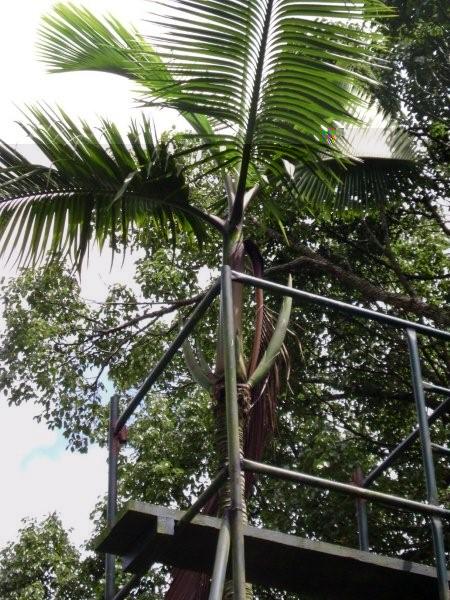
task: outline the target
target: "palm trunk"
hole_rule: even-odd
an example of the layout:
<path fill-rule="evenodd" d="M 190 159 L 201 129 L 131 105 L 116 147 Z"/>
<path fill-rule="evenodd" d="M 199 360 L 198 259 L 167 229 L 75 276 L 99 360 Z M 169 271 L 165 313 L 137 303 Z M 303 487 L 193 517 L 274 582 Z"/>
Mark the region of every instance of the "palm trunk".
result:
<path fill-rule="evenodd" d="M 244 271 L 244 254 L 249 254 L 255 276 L 263 276 L 262 258 L 256 246 L 249 239 L 244 244 L 240 226 L 230 234 L 224 236 L 223 256 L 221 310 L 217 335 L 217 349 L 215 373 L 211 372 L 206 362 L 188 345 L 184 348 L 186 363 L 194 379 L 211 393 L 215 420 L 216 468 L 220 469 L 228 462 L 229 480 L 219 493 L 204 508 L 204 513 L 221 517 L 227 514 L 230 524 L 232 544 L 233 582 L 227 581 L 223 597 L 227 600 L 235 597 L 252 599 L 252 587 L 245 584 L 243 548 L 244 544 L 242 527 L 247 521 L 245 498 L 251 493 L 255 480 L 253 474 L 241 472 L 241 463 L 244 455 L 252 460 L 261 460 L 266 441 L 274 431 L 274 415 L 279 386 L 278 366 L 275 362 L 283 343 L 292 302 L 290 298 L 285 298 L 275 327 L 264 321 L 264 304 L 261 291 L 256 292 L 255 332 L 248 368 L 244 359 L 242 337 L 243 285 L 232 281 L 230 270 Z M 173 582 L 166 596 L 167 600 L 206 600 L 209 587 L 208 575 L 175 570 Z"/>
<path fill-rule="evenodd" d="M 232 323 L 228 329 L 219 326 L 215 375 L 211 372 L 199 357 L 197 366 L 192 348 L 187 348 L 186 363 L 194 379 L 212 392 L 212 402 L 215 420 L 216 452 L 216 469 L 221 468 L 230 459 L 242 458 L 243 454 L 252 460 L 260 460 L 268 438 L 274 431 L 274 414 L 279 385 L 277 366 L 273 364 L 283 339 L 288 318 L 290 299 L 284 301 L 276 327 L 272 330 L 266 323 L 263 345 L 260 338 L 263 327 L 263 297 L 256 295 L 255 335 L 248 370 L 245 364 L 240 341 L 242 332 L 242 285 L 231 282 L 226 272 L 222 281 L 222 310 L 219 323 Z M 251 473 L 242 474 L 233 479 L 237 486 L 232 486 L 230 482 L 203 509 L 204 514 L 223 516 L 228 510 L 231 523 L 235 514 L 233 503 L 238 487 L 240 520 L 246 522 L 245 496 L 250 494 L 255 480 Z M 166 596 L 167 600 L 207 600 L 209 585 L 209 575 L 175 570 L 173 582 Z M 229 245 L 224 245 L 224 262 L 228 269 L 243 270 L 244 248 L 241 235 L 238 231 Z M 248 240 L 245 244 L 246 252 L 252 259 L 252 264 L 255 275 L 263 276 L 262 259 L 258 251 Z M 224 598 L 228 600 L 234 596 L 231 581 L 225 585 Z M 232 443 L 234 450 L 229 457 L 229 432 L 233 429 Z M 244 592 L 247 598 L 252 598 L 251 586 L 247 585 Z M 231 423 L 227 414 L 231 408 L 236 409 Z M 230 386 L 230 371 L 233 371 L 234 384 Z M 270 365 L 274 366 L 269 375 Z M 226 388 L 230 393 L 227 399 Z"/>
<path fill-rule="evenodd" d="M 249 377 L 255 379 L 256 366 L 263 350 L 261 344 L 263 321 L 263 302 L 261 293 L 256 292 L 257 308 L 252 352 L 248 368 L 244 358 L 242 338 L 243 285 L 230 280 L 230 270 L 244 271 L 244 253 L 250 254 L 255 275 L 262 276 L 262 259 L 256 247 L 249 240 L 244 244 L 242 237 L 242 228 L 240 224 L 232 233 L 225 234 L 223 246 L 222 295 L 221 312 L 217 334 L 218 339 L 215 372 L 209 372 L 201 362 L 190 347 L 185 348 L 186 363 L 194 379 L 211 391 L 215 422 L 216 466 L 220 470 L 227 462 L 229 466 L 229 480 L 217 496 L 206 505 L 203 512 L 221 517 L 228 513 L 232 535 L 232 552 L 233 572 L 238 574 L 225 584 L 224 599 L 229 600 L 237 595 L 252 599 L 252 587 L 244 584 L 243 562 L 242 558 L 243 546 L 242 524 L 247 522 L 245 498 L 253 488 L 254 478 L 251 474 L 242 472 L 240 465 L 244 454 L 254 460 L 260 460 L 268 437 L 273 431 L 275 405 L 278 387 L 277 369 L 259 383 L 250 385 Z M 207 575 L 176 570 L 172 584 L 166 596 L 167 600 L 206 600 L 210 581 Z M 271 364 L 271 360 L 265 355 L 265 362 Z M 274 356 L 280 351 L 275 349 Z"/>

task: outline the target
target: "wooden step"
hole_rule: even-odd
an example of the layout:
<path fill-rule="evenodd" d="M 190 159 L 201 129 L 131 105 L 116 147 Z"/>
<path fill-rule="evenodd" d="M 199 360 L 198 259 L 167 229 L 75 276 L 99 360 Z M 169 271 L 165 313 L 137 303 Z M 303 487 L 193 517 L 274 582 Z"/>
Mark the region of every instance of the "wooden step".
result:
<path fill-rule="evenodd" d="M 245 530 L 246 577 L 249 582 L 299 593 L 312 594 L 319 600 L 438 600 L 436 570 L 431 567 L 322 542 L 314 541 L 276 531 L 248 526 Z M 220 523 L 218 518 L 199 515 L 179 533 L 175 533 L 177 521 L 183 516 L 183 512 L 132 500 L 117 517 L 112 527 L 97 539 L 96 550 L 122 556 L 125 571 L 144 574 L 154 562 L 211 574 L 213 565 Z"/>

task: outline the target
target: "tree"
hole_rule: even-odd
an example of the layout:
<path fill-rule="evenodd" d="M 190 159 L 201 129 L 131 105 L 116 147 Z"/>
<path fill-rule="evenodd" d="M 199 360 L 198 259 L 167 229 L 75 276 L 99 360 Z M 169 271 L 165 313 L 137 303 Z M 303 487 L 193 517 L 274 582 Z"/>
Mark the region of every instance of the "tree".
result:
<path fill-rule="evenodd" d="M 419 139 L 426 153 L 428 167 L 432 168 L 442 176 L 448 175 L 449 161 L 448 147 L 449 143 L 449 110 L 447 93 L 448 81 L 450 75 L 448 61 L 449 8 L 447 2 L 440 0 L 429 0 L 425 2 L 410 1 L 406 3 L 393 0 L 390 4 L 396 9 L 396 15 L 388 24 L 391 38 L 393 42 L 393 50 L 391 62 L 392 68 L 384 73 L 381 79 L 384 85 L 377 90 L 377 95 L 383 107 L 393 115 L 411 135 Z"/>
<path fill-rule="evenodd" d="M 48 170 L 27 164 L 23 157 L 5 147 L 3 176 L 5 233 L 12 236 L 16 226 L 25 223 L 32 233 L 30 245 L 21 248 L 38 258 L 47 247 L 49 231 L 53 232 L 52 249 L 55 253 L 70 246 L 77 262 L 81 263 L 89 241 L 95 236 L 103 243 L 109 234 L 115 247 L 118 230 L 125 241 L 131 224 L 141 225 L 148 213 L 169 239 L 181 228 L 204 240 L 206 223 L 220 233 L 224 241 L 224 263 L 241 271 L 246 253 L 256 274 L 262 269 L 259 251 L 243 237 L 244 213 L 286 221 L 290 211 L 307 213 L 307 205 L 298 203 L 295 193 L 298 189 L 285 170 L 285 162 L 306 168 L 322 179 L 331 173 L 322 157 L 342 164 L 346 157 L 342 150 L 323 141 L 321 132 L 336 122 L 355 123 L 354 106 L 360 100 L 355 88 L 364 89 L 374 48 L 366 43 L 376 38 L 364 28 L 357 27 L 359 18 L 378 18 L 385 12 L 381 3 L 372 1 L 343 8 L 329 5 L 263 1 L 255 3 L 232 2 L 224 12 L 213 2 L 166 2 L 181 19 L 170 22 L 170 50 L 177 50 L 173 56 L 161 42 L 158 55 L 136 32 L 127 32 L 115 20 L 99 21 L 86 11 L 60 6 L 44 28 L 43 53 L 56 70 L 101 69 L 132 77 L 145 91 L 149 104 L 174 108 L 186 117 L 194 132 L 184 136 L 182 150 L 167 158 L 167 148 L 148 141 L 148 126 L 144 125 L 145 146 L 138 145 L 136 128 L 131 133 L 132 156 L 111 125 L 104 123 L 110 153 L 106 153 L 90 129 L 76 127 L 64 113 L 56 123 L 42 111 L 35 111 L 31 135 L 57 168 L 50 171 L 51 187 L 43 192 L 44 176 L 48 178 Z M 239 351 L 237 366 L 241 395 L 250 401 L 249 380 L 254 398 L 258 384 L 272 374 L 272 385 L 265 386 L 264 415 L 240 423 L 246 429 L 247 447 L 257 434 L 262 441 L 253 451 L 258 458 L 273 424 L 272 413 L 276 388 L 273 361 L 264 361 L 263 323 L 257 317 L 253 345 L 245 338 L 241 287 L 234 285 L 236 340 Z M 174 160 L 202 150 L 201 163 L 224 183 L 225 192 L 220 215 L 190 201 Z M 213 375 L 203 372 L 202 379 L 213 384 L 212 398 L 220 407 L 223 397 L 224 364 L 219 351 Z M 387 297 L 417 311 L 434 310 L 421 300 L 391 294 Z M 379 251 L 397 273 L 403 272 L 393 258 L 389 242 L 384 240 Z M 187 347 L 191 370 L 198 374 L 200 367 Z M 335 266 L 319 255 L 319 267 L 330 270 Z M 192 18 L 202 17 L 189 25 L 181 18 L 181 9 Z M 96 169 L 100 169 L 102 189 L 98 191 Z M 260 316 L 262 304 L 258 294 L 256 314 Z M 345 269 L 338 267 L 339 277 L 345 278 Z M 169 189 L 161 193 L 161 179 Z M 198 168 L 200 164 L 194 160 L 188 166 Z M 272 239 L 280 244 L 275 231 Z M 67 218 L 67 229 L 60 225 Z M 216 425 L 220 430 L 222 417 Z"/>
<path fill-rule="evenodd" d="M 395 333 L 303 304 L 293 314 L 291 326 L 300 340 L 301 350 L 292 335 L 286 341 L 291 357 L 290 391 L 278 397 L 277 434 L 266 448 L 266 461 L 348 482 L 357 463 L 367 472 L 416 425 L 404 341 Z M 52 349 L 55 372 L 64 369 L 83 361 L 82 377 L 78 380 L 87 390 L 105 363 L 109 365 L 108 376 L 123 396 L 140 383 L 159 356 L 175 322 L 148 315 L 160 306 L 151 304 L 154 300 L 176 305 L 179 297 L 196 296 L 199 290 L 193 286 L 191 266 L 215 265 L 217 250 L 213 242 L 206 243 L 201 256 L 193 249 L 187 262 L 183 245 L 178 256 L 161 250 L 159 241 L 148 232 L 141 232 L 137 241 L 146 250 L 135 275 L 142 293 L 119 286 L 112 288 L 104 306 L 88 303 L 64 282 L 70 274 L 54 267 L 28 271 L 7 290 L 6 328 L 1 346 L 10 377 L 6 388 L 17 392 L 25 379 L 32 383 L 49 362 L 45 348 Z M 258 226 L 251 232 L 264 252 L 271 279 L 282 281 L 290 269 L 296 286 L 346 301 L 350 295 L 363 306 L 375 308 L 377 298 L 390 295 L 399 301 L 397 309 L 406 317 L 414 317 L 401 291 L 404 281 L 445 319 L 449 280 L 445 275 L 447 242 L 433 218 L 424 219 L 419 204 L 406 208 L 392 197 L 386 217 L 387 233 L 376 220 L 361 215 L 350 220 L 316 221 L 313 225 L 291 212 L 286 229 L 291 246 L 269 235 L 257 239 Z M 191 380 L 181 356 L 177 356 L 156 392 L 152 393 L 129 432 L 129 449 L 119 477 L 122 502 L 129 498 L 184 508 L 204 489 L 206 477 L 217 468 L 212 442 L 214 429 L 210 400 Z M 260 479 L 248 510 L 252 523 L 351 546 L 357 545 L 353 503 L 339 496 L 291 488 L 286 484 Z M 422 521 L 373 505 L 369 512 L 371 548 L 377 552 L 427 563 L 433 559 L 428 532 Z M 64 389 L 50 382 L 42 388 L 39 399 L 45 416 L 46 405 L 62 412 L 67 433 L 79 434 L 78 413 L 88 424 L 85 430 L 104 442 L 106 433 L 106 411 L 76 390 L 79 384 L 65 379 L 65 396 L 79 403 L 63 405 Z M 419 447 L 415 447 L 393 466 L 395 478 L 384 477 L 379 483 L 381 490 L 422 500 L 423 492 Z M 445 346 L 433 343 L 424 347 L 424 377 L 447 386 Z M 210 314 L 196 335 L 209 362 L 215 353 L 214 325 L 215 314 Z M 436 463 L 441 500 L 445 501 L 449 471 L 444 458 Z M 378 245 L 391 238 L 391 250 L 402 271 L 396 273 Z M 447 424 L 444 420 L 433 427 L 433 442 L 445 444 Z M 77 310 L 60 311 L 76 299 L 87 312 Z M 302 259 L 303 246 L 297 247 L 295 240 L 306 238 L 305 247 L 311 254 Z M 365 294 L 365 287 L 349 287 L 353 279 L 373 286 Z M 267 299 L 269 308 L 276 311 L 279 303 Z M 329 276 L 333 267 L 341 276 Z M 80 337 L 73 339 L 72 330 L 78 330 Z M 329 354 L 320 356 L 325 346 Z M 30 361 L 20 359 L 26 353 Z"/>
<path fill-rule="evenodd" d="M 8 544 L 0 553 L 0 594 L 6 600 L 83 600 L 92 596 L 95 589 L 95 579 L 89 578 L 88 573 L 83 571 L 83 565 L 78 551 L 71 543 L 68 536 L 56 514 L 51 514 L 40 523 L 33 519 L 25 520 L 19 534 L 18 542 Z M 88 558 L 85 562 L 90 563 Z"/>
<path fill-rule="evenodd" d="M 383 85 L 376 88 L 374 92 L 384 110 L 394 117 L 410 137 L 414 138 L 421 150 L 421 170 L 428 175 L 426 184 L 422 183 L 414 191 L 417 198 L 423 205 L 425 211 L 431 215 L 441 227 L 445 233 L 449 233 L 446 211 L 449 194 L 450 135 L 449 131 L 450 111 L 448 100 L 448 83 L 450 76 L 448 60 L 450 26 L 450 14 L 448 4 L 445 0 L 436 0 L 400 2 L 393 0 L 389 3 L 395 8 L 396 16 L 388 22 L 389 34 L 392 41 L 392 53 L 389 70 L 383 72 L 380 79 Z"/>

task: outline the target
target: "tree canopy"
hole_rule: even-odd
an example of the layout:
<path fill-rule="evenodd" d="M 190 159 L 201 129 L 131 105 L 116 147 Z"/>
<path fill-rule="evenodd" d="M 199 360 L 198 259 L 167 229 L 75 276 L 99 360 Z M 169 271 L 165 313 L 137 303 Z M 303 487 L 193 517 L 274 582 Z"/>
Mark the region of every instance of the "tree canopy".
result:
<path fill-rule="evenodd" d="M 36 409 L 51 426 L 62 427 L 74 448 L 87 448 L 90 438 L 105 443 L 107 410 L 103 403 L 105 376 L 124 397 L 130 396 L 162 353 L 167 340 L 175 331 L 178 321 L 165 317 L 190 308 L 179 305 L 201 294 L 192 266 L 214 268 L 218 250 L 214 243 L 205 244 L 201 258 L 188 242 L 178 251 L 163 250 L 155 236 L 146 232 L 138 235 L 135 243 L 145 250 L 135 269 L 139 293 L 122 284 L 112 288 L 104 305 L 91 304 L 83 298 L 74 275 L 61 265 L 26 271 L 5 290 L 7 327 L 2 346 L 2 358 L 9 367 L 2 380 L 15 402 L 36 400 L 36 385 L 40 386 Z M 289 387 L 279 399 L 276 433 L 264 456 L 271 463 L 314 473 L 348 482 L 357 464 L 367 472 L 416 426 L 405 340 L 396 332 L 304 304 L 294 311 L 286 343 L 291 357 Z M 377 308 L 378 303 L 394 305 L 397 314 L 439 322 L 445 327 L 449 317 L 446 307 L 449 288 L 447 241 L 438 224 L 418 206 L 412 207 L 394 199 L 387 203 L 383 224 L 370 217 L 313 221 L 292 214 L 285 232 L 291 243 L 287 246 L 275 223 L 269 222 L 258 240 L 259 225 L 253 231 L 267 257 L 265 266 L 271 278 L 284 283 L 287 270 L 293 273 L 296 287 L 348 301 L 350 297 L 364 307 Z M 205 477 L 215 470 L 214 427 L 209 395 L 193 383 L 180 354 L 148 400 L 129 431 L 128 450 L 121 466 L 121 500 L 130 498 L 185 507 L 204 487 Z M 332 494 L 297 488 L 261 479 L 249 508 L 253 522 L 325 540 L 355 546 L 357 542 L 353 502 Z M 405 516 L 374 505 L 369 512 L 371 547 L 377 551 L 420 561 L 432 561 L 430 537 L 422 519 Z M 379 481 L 378 488 L 421 500 L 423 492 L 419 447 L 415 446 Z M 424 379 L 448 386 L 446 347 L 432 341 L 423 345 Z M 208 362 L 213 363 L 215 350 L 214 329 L 215 315 L 213 310 L 195 335 Z M 437 468 L 441 499 L 445 501 L 450 474 L 445 459 L 439 458 Z M 444 444 L 448 433 L 448 422 L 444 419 L 433 426 L 433 441 Z M 279 311 L 279 302 L 268 300 L 271 311 Z M 430 398 L 431 406 L 436 406 L 440 398 Z"/>
<path fill-rule="evenodd" d="M 79 551 L 71 544 L 60 520 L 54 513 L 40 522 L 32 519 L 24 520 L 17 542 L 8 544 L 0 553 L 0 593 L 6 600 L 64 600 L 69 598 L 73 600 L 85 600 L 93 591 L 95 580 L 91 573 L 83 570 Z M 90 560 L 86 560 L 86 566 Z"/>
<path fill-rule="evenodd" d="M 169 50 L 160 39 L 160 55 L 135 31 L 127 31 L 112 18 L 101 21 L 87 11 L 60 5 L 46 20 L 41 50 L 56 71 L 88 69 L 111 71 L 130 78 L 139 85 L 144 102 L 177 108 L 194 130 L 155 142 L 146 121 L 123 139 L 110 123 L 102 123 L 107 145 L 86 124 L 78 125 L 64 114 L 34 110 L 28 130 L 50 160 L 63 159 L 50 173 L 48 196 L 41 194 L 45 169 L 29 163 L 11 149 L 2 145 L 5 237 L 17 231 L 7 223 L 28 227 L 21 254 L 39 259 L 51 243 L 52 264 L 26 269 L 3 289 L 5 329 L 0 340 L 1 383 L 12 403 L 34 401 L 40 419 L 64 432 L 70 449 L 86 451 L 91 442 L 105 443 L 107 414 L 105 398 L 111 386 L 127 400 L 165 349 L 186 314 L 197 303 L 221 261 L 220 237 L 251 199 L 244 234 L 257 247 L 267 276 L 283 284 L 291 274 L 295 287 L 446 328 L 450 324 L 446 160 L 445 94 L 436 78 L 428 92 L 415 71 L 431 63 L 445 72 L 442 50 L 446 24 L 440 2 L 410 2 L 389 25 L 394 41 L 393 63 L 374 92 L 383 108 L 420 142 L 413 145 L 417 160 L 397 156 L 398 164 L 364 160 L 349 167 L 343 147 L 330 145 L 316 133 L 324 124 L 355 123 L 354 105 L 372 84 L 373 55 L 379 65 L 378 29 L 371 41 L 357 28 L 343 28 L 341 9 L 329 3 L 278 2 L 279 12 L 272 16 L 272 2 L 257 2 L 254 12 L 243 2 L 230 2 L 226 12 L 215 2 L 168 2 L 178 19 L 169 25 L 179 61 L 167 62 Z M 347 482 L 358 465 L 367 472 L 416 426 L 405 339 L 397 332 L 304 303 L 292 312 L 281 368 L 289 383 L 274 394 L 277 407 L 264 453 L 267 462 Z M 128 446 L 120 462 L 120 500 L 135 499 L 184 508 L 199 494 L 221 460 L 213 446 L 217 423 L 214 397 L 196 384 L 179 353 L 162 379 L 152 390 L 130 428 Z M 250 522 L 342 545 L 357 546 L 353 501 L 325 492 L 260 479 L 247 503 Z M 424 519 L 373 505 L 368 512 L 371 550 L 424 563 L 433 561 L 430 535 Z M 112 287 L 101 305 L 84 298 L 66 250 L 79 266 L 94 237 L 118 255 L 121 243 L 139 252 L 133 289 L 127 281 Z M 377 489 L 416 499 L 425 497 L 419 449 L 416 445 L 377 482 Z M 213 370 L 217 354 L 217 306 L 213 306 L 195 332 L 192 346 L 196 355 Z M 425 380 L 448 386 L 448 349 L 441 343 L 424 339 L 421 347 Z M 251 356 L 257 298 L 244 296 L 239 335 L 243 357 Z M 157 569 L 144 581 L 138 597 L 156 599 L 164 596 L 168 574 Z M 435 459 L 441 501 L 448 499 L 449 469 L 445 458 Z M 448 417 L 433 424 L 433 442 L 444 444 L 448 435 Z M 370 18 L 383 16 L 381 2 L 358 3 Z M 280 308 L 279 300 L 265 297 L 267 316 L 273 323 Z M 356 198 L 357 210 L 336 210 L 337 199 Z M 32 539 L 47 539 L 46 523 L 31 526 Z M 30 544 L 22 535 L 19 545 L 6 550 L 9 561 Z M 257 598 L 289 597 L 279 592 L 256 590 Z M 293 5 L 302 4 L 301 26 L 292 20 Z M 192 28 L 178 11 L 203 18 Z M 241 267 L 253 269 L 252 256 L 241 256 Z M 97 529 L 104 523 L 103 504 L 96 511 Z M 68 213 L 68 233 L 56 225 Z M 332 23 L 313 21 L 310 16 L 326 16 Z M 286 160 L 297 167 L 294 173 L 284 168 Z M 274 67 L 264 72 L 261 56 Z M 440 398 L 429 396 L 429 406 L 436 406 Z M 289 91 L 279 99 L 278 85 Z M 223 188 L 224 168 L 231 168 Z M 87 203 L 78 204 L 76 189 Z M 223 88 L 215 79 L 223 74 Z M 73 553 L 74 564 L 84 562 Z"/>

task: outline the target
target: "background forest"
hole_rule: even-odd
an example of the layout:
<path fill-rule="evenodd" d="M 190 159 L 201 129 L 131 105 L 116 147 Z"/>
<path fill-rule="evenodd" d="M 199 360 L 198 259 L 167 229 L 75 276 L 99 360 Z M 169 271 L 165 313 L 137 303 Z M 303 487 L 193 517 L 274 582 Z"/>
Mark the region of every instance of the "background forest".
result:
<path fill-rule="evenodd" d="M 418 156 L 416 173 L 393 183 L 379 206 L 344 213 L 318 211 L 313 204 L 301 212 L 295 202 L 284 204 L 282 230 L 275 210 L 269 214 L 255 205 L 246 224 L 246 233 L 264 253 L 264 275 L 284 284 L 291 272 L 294 287 L 448 329 L 450 324 L 449 109 L 449 9 L 446 1 L 390 1 L 398 15 L 386 22 L 391 44 L 390 69 L 381 71 L 381 84 L 372 90 L 382 110 L 396 120 L 412 139 Z M 83 299 L 77 274 L 69 262 L 60 259 L 47 266 L 27 268 L 2 288 L 5 326 L 0 339 L 1 385 L 10 404 L 34 402 L 40 418 L 51 427 L 62 430 L 72 451 L 88 453 L 91 442 L 106 443 L 109 394 L 114 390 L 123 400 L 132 396 L 179 326 L 179 318 L 188 314 L 209 281 L 217 275 L 221 249 L 214 235 L 204 240 L 201 251 L 188 232 L 164 239 L 156 229 L 143 227 L 129 239 L 130 250 L 138 253 L 134 281 L 113 286 L 101 306 Z M 366 473 L 417 425 L 405 341 L 400 334 L 373 323 L 354 320 L 309 304 L 301 304 L 293 311 L 286 343 L 290 361 L 283 367 L 289 381 L 278 396 L 275 432 L 265 452 L 266 462 L 346 482 L 359 465 Z M 191 379 L 180 352 L 129 428 L 129 439 L 120 462 L 120 503 L 133 499 L 184 508 L 203 490 L 210 474 L 216 470 L 210 397 Z M 18 538 L 0 552 L 0 596 L 6 600 L 72 600 L 102 597 L 103 560 L 86 549 L 73 547 L 56 513 L 41 522 L 27 520 Z M 250 522 L 315 539 L 356 547 L 358 542 L 353 500 L 326 492 L 261 478 L 249 503 Z M 371 551 L 430 564 L 433 558 L 429 529 L 422 518 L 371 504 L 368 512 Z M 419 445 L 415 445 L 377 484 L 376 489 L 422 501 L 425 495 Z M 436 340 L 421 341 L 424 380 L 450 387 L 448 347 Z M 214 362 L 216 311 L 211 310 L 195 332 L 208 363 Z M 167 587 L 167 573 L 157 566 L 134 595 L 145 600 L 162 598 Z M 222 191 L 214 172 L 194 188 L 197 204 L 206 207 L 222 201 Z M 450 478 L 448 457 L 435 458 L 441 502 L 448 502 Z M 433 424 L 433 441 L 444 446 L 448 439 L 448 416 Z M 97 533 L 105 523 L 104 499 L 92 510 Z M 266 296 L 266 304 L 275 317 L 280 308 L 280 301 Z M 257 598 L 291 597 L 278 592 L 257 590 Z M 248 314 L 243 327 L 250 333 L 254 322 Z M 429 405 L 435 408 L 441 399 L 429 396 Z"/>

